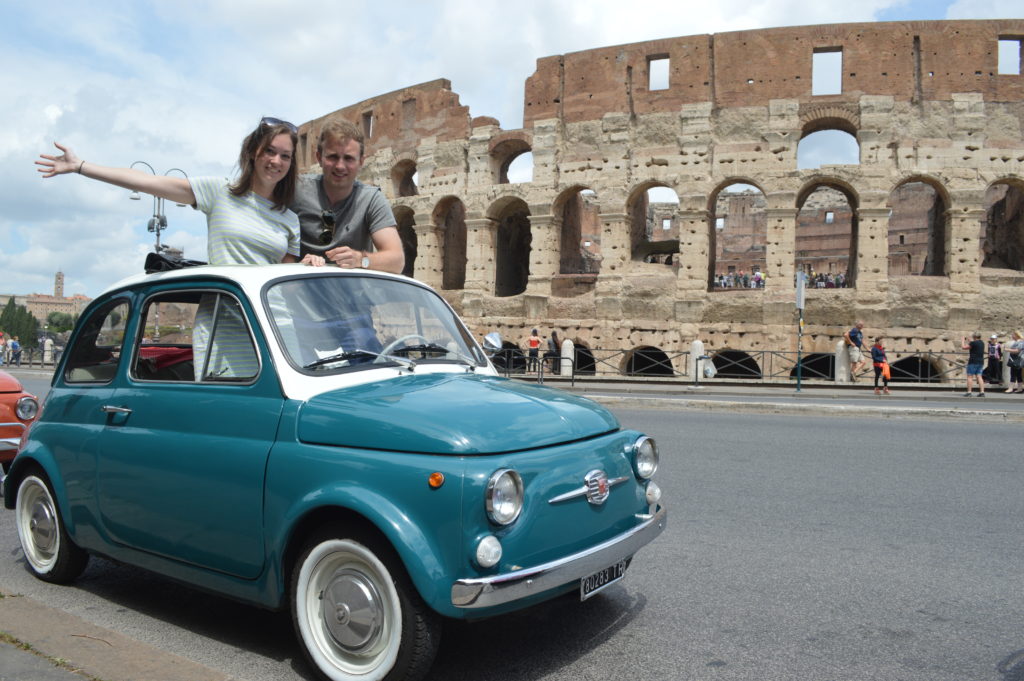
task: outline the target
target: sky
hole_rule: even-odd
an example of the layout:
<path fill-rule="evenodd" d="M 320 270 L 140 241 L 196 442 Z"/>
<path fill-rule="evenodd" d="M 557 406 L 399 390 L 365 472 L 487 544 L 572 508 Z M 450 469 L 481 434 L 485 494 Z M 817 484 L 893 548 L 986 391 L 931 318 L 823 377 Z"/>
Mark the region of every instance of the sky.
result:
<path fill-rule="evenodd" d="M 293 0 L 287 3 L 254 0 L 50 0 L 0 5 L 0 294 L 52 293 L 55 272 L 65 273 L 65 295 L 80 293 L 92 297 L 120 279 L 140 271 L 155 238 L 146 228 L 154 208 L 151 196 L 130 201 L 128 191 L 71 174 L 43 180 L 34 163 L 40 154 L 55 152 L 54 141 L 70 146 L 83 160 L 123 167 L 142 160 L 160 174 L 184 172 L 191 176 L 234 176 L 241 139 L 266 115 L 301 123 L 370 97 L 439 78 L 447 78 L 473 116 L 495 116 L 506 130 L 521 128 L 525 80 L 534 72 L 537 58 L 589 49 L 668 37 L 798 25 L 875 21 L 1011 18 L 1023 15 L 1020 0 L 865 0 L 853 3 L 810 3 L 803 0 L 733 0 L 718 3 L 690 0 L 531 0 L 340 1 Z M 206 259 L 205 217 L 192 208 L 164 205 L 168 223 L 161 242 L 184 250 L 186 258 Z"/>

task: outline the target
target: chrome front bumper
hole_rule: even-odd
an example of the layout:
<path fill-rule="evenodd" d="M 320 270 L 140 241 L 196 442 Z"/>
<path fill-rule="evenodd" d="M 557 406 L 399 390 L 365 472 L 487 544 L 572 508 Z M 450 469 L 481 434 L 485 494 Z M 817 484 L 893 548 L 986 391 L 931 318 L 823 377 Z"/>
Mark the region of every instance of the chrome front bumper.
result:
<path fill-rule="evenodd" d="M 457 580 L 451 587 L 451 603 L 460 608 L 484 608 L 513 602 L 580 579 L 630 556 L 655 538 L 664 530 L 667 519 L 667 510 L 660 506 L 654 514 L 641 516 L 643 522 L 628 531 L 589 549 L 548 563 L 503 574 L 479 578 Z"/>

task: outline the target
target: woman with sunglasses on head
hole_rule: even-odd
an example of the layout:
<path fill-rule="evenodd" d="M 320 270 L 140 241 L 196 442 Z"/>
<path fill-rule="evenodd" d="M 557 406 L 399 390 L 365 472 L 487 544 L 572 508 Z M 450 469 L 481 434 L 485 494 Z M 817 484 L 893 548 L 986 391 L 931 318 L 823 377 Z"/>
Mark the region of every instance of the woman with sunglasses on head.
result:
<path fill-rule="evenodd" d="M 211 265 L 246 264 L 272 264 L 284 262 L 299 262 L 300 239 L 298 217 L 287 207 L 294 199 L 296 179 L 294 155 L 297 142 L 297 129 L 293 124 L 274 118 L 263 118 L 258 126 L 243 141 L 239 159 L 240 176 L 234 183 L 222 178 L 187 178 L 155 175 L 132 169 L 101 166 L 81 159 L 68 147 L 55 143 L 63 155 L 57 156 L 44 154 L 36 162 L 44 178 L 73 173 L 197 208 L 207 215 L 208 233 L 208 260 Z M 310 254 L 301 261 L 313 265 L 323 265 L 324 259 Z"/>

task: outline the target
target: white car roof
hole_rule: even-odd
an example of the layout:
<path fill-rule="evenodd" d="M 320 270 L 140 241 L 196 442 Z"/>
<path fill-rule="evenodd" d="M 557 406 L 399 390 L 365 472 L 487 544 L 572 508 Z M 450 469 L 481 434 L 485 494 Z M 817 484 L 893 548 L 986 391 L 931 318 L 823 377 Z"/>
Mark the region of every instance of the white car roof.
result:
<path fill-rule="evenodd" d="M 258 300 L 260 292 L 267 282 L 283 276 L 358 276 L 367 274 L 406 281 L 426 287 L 426 285 L 404 276 L 362 269 L 343 269 L 335 266 L 313 267 L 301 264 L 276 264 L 274 265 L 244 265 L 202 266 L 190 267 L 158 273 L 133 275 L 115 283 L 106 289 L 101 295 L 120 289 L 134 287 L 140 284 L 171 281 L 199 276 L 220 278 L 234 282 L 243 288 L 254 300 Z"/>

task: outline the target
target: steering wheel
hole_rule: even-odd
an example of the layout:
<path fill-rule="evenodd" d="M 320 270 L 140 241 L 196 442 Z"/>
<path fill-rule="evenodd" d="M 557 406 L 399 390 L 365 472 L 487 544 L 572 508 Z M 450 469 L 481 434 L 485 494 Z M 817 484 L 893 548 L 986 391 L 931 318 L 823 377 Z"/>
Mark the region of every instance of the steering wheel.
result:
<path fill-rule="evenodd" d="M 429 345 L 432 344 L 430 340 L 419 334 L 409 334 L 404 336 L 400 337 L 389 343 L 381 350 L 380 354 L 385 355 L 391 354 L 394 350 L 412 340 L 420 340 L 425 344 Z"/>

